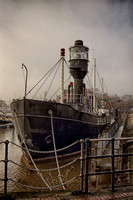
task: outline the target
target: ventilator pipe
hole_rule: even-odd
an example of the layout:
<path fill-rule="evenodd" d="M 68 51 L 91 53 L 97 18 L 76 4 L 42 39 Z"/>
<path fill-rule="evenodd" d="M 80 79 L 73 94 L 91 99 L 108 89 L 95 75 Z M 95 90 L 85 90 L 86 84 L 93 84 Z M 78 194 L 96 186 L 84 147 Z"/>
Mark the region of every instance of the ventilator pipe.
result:
<path fill-rule="evenodd" d="M 71 85 L 68 85 L 68 104 L 70 101 L 70 89 Z"/>
<path fill-rule="evenodd" d="M 73 82 L 70 82 L 69 86 L 68 84 L 68 102 L 72 102 L 73 100 Z M 70 93 L 71 95 L 71 100 L 70 97 Z M 70 89 L 71 89 L 71 90 L 70 91 Z"/>

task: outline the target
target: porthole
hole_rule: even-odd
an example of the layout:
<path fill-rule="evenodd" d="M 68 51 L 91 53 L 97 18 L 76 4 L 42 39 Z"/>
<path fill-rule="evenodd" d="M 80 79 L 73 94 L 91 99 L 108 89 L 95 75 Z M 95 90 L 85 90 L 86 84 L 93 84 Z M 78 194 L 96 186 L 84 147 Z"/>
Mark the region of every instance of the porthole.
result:
<path fill-rule="evenodd" d="M 49 144 L 52 142 L 52 136 L 50 135 L 46 137 L 45 140 L 46 143 Z"/>

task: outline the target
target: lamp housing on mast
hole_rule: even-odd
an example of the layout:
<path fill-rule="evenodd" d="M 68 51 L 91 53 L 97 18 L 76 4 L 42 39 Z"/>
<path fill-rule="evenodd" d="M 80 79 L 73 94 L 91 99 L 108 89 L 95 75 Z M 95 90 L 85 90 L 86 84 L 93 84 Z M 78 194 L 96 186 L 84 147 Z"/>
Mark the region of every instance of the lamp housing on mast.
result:
<path fill-rule="evenodd" d="M 74 102 L 76 103 L 81 102 L 80 98 L 83 94 L 83 80 L 86 75 L 88 71 L 88 54 L 89 48 L 83 45 L 83 41 L 81 40 L 76 40 L 75 43 L 75 45 L 69 48 L 69 52 L 70 72 L 74 79 Z"/>
<path fill-rule="evenodd" d="M 61 50 L 61 56 L 65 56 L 65 49 L 63 47 Z"/>

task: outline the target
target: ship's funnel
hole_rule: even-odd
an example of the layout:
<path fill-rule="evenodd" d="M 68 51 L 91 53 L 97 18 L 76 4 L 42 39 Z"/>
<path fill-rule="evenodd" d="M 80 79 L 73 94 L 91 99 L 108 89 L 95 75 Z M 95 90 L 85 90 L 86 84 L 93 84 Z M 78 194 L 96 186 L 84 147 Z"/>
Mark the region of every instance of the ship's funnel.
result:
<path fill-rule="evenodd" d="M 83 94 L 83 80 L 86 74 L 87 74 L 88 68 L 88 52 L 89 48 L 85 46 L 83 46 L 83 41 L 81 40 L 76 40 L 75 43 L 75 45 L 69 48 L 70 54 L 70 61 L 69 59 L 70 65 L 70 72 L 74 79 L 74 102 L 79 103 L 77 102 L 81 102 L 81 98 Z"/>

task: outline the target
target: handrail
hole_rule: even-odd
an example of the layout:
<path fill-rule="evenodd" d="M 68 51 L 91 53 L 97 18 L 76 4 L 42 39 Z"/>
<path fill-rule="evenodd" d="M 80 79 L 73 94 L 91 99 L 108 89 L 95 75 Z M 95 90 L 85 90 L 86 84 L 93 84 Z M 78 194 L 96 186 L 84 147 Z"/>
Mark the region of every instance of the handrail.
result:
<path fill-rule="evenodd" d="M 11 141 L 5 140 L 7 141 L 0 141 L 0 144 L 5 144 L 7 146 L 5 152 L 5 158 L 4 160 L 0 160 L 0 162 L 6 163 L 5 164 L 5 176 L 4 178 L 0 178 L 0 181 L 4 181 L 4 193 L 5 197 L 7 195 L 8 197 L 7 192 L 7 185 L 8 181 L 14 182 L 15 184 L 23 187 L 26 188 L 36 189 L 41 190 L 46 190 L 49 188 L 47 187 L 38 187 L 30 186 L 26 185 L 14 180 L 15 179 L 9 178 L 7 177 L 8 171 L 8 164 L 9 162 L 19 167 L 29 170 L 33 171 L 37 171 L 38 172 L 38 170 L 40 171 L 39 172 L 48 172 L 58 170 L 58 168 L 46 169 L 38 169 L 31 168 L 17 163 L 12 160 L 8 159 L 8 145 L 11 144 L 15 145 L 20 148 L 20 146 L 15 143 Z M 60 169 L 66 168 L 67 167 L 73 164 L 79 160 L 79 158 L 75 158 L 77 159 L 72 160 L 69 162 L 61 166 L 60 165 Z M 73 181 L 78 177 L 80 177 L 80 175 L 73 177 L 72 178 L 68 180 L 63 183 L 65 185 Z M 56 189 L 57 188 L 62 187 L 62 184 L 58 185 L 56 185 L 52 186 L 52 189 Z M 22 146 L 21 149 L 23 150 Z"/>
<path fill-rule="evenodd" d="M 86 165 L 85 172 L 85 193 L 88 193 L 88 176 L 96 175 L 111 174 L 111 180 L 112 193 L 115 189 L 115 183 L 114 176 L 116 173 L 133 172 L 133 169 L 115 170 L 115 159 L 116 157 L 120 157 L 133 156 L 133 153 L 127 153 L 115 154 L 114 148 L 115 150 L 114 142 L 119 140 L 124 141 L 133 141 L 133 137 L 129 137 L 127 138 L 108 138 L 92 139 L 86 138 L 85 143 L 85 161 Z M 88 165 L 90 164 L 91 166 L 91 159 L 101 159 L 103 158 L 111 158 L 111 171 L 93 172 L 89 171 Z M 111 153 L 106 155 L 91 155 L 91 148 L 92 142 L 97 142 L 99 141 L 111 141 Z"/>
<path fill-rule="evenodd" d="M 113 192 L 115 188 L 115 184 L 114 179 L 115 174 L 129 172 L 127 173 L 133 172 L 133 169 L 122 169 L 124 170 L 119 169 L 115 169 L 115 158 L 120 157 L 126 157 L 133 156 L 133 153 L 121 153 L 119 154 L 114 152 L 115 146 L 114 147 L 114 142 L 119 140 L 121 141 L 128 142 L 126 141 L 133 142 L 133 137 L 125 137 L 123 138 L 107 138 L 91 139 L 87 138 L 84 143 L 85 140 L 80 140 L 81 146 L 81 154 L 80 158 L 75 159 L 66 164 L 62 166 L 60 166 L 60 169 L 68 166 L 71 165 L 80 159 L 80 175 L 76 176 L 65 182 L 62 183 L 65 185 L 74 180 L 78 177 L 82 178 L 81 179 L 81 191 L 83 192 L 84 188 L 85 188 L 85 193 L 88 193 L 88 177 L 94 175 L 94 176 L 99 175 L 106 174 L 110 174 L 112 178 L 112 184 L 111 182 L 112 190 Z M 8 146 L 8 145 L 13 143 L 9 141 L 8 141 L 0 141 L 0 144 L 4 144 L 3 143 L 6 145 L 5 152 L 5 159 L 0 161 L 5 163 L 5 177 L 2 179 L 0 176 L 0 181 L 4 181 L 4 194 L 7 195 L 7 185 L 8 181 L 11 181 L 20 186 L 34 189 L 45 190 L 49 188 L 41 187 L 34 187 L 25 185 L 18 182 L 11 178 L 9 178 L 7 177 L 8 167 L 8 163 L 10 162 L 13 164 L 25 169 L 30 170 L 36 171 L 36 169 L 34 169 L 24 166 L 13 161 L 8 159 L 8 154 L 7 150 L 9 149 Z M 91 144 L 95 142 L 102 141 L 108 141 L 106 140 L 111 141 L 112 145 L 111 146 L 111 153 L 106 155 L 91 155 Z M 101 171 L 97 172 L 95 171 L 93 172 L 89 171 L 91 158 L 92 159 L 102 159 L 105 158 L 111 158 L 111 171 Z M 56 168 L 52 168 L 54 169 L 39 169 L 38 168 L 39 172 L 53 171 L 58 169 Z M 53 189 L 57 188 L 62 187 L 62 184 L 58 185 L 53 185 L 52 188 Z M 86 147 L 84 151 L 84 144 L 85 144 Z M 83 170 L 84 168 L 84 163 L 85 165 L 85 171 Z M 84 187 L 84 183 L 85 183 L 85 187 Z"/>

